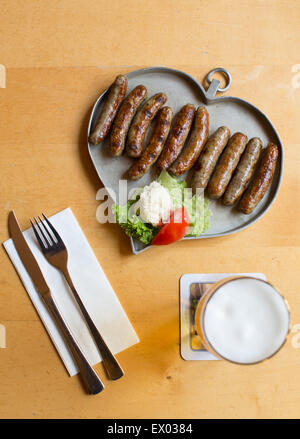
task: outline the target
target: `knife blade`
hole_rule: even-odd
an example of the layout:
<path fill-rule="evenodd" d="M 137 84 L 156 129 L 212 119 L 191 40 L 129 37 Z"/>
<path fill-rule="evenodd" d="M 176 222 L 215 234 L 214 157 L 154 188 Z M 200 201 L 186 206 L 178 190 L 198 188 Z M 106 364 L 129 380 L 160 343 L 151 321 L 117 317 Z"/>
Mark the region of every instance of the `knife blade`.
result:
<path fill-rule="evenodd" d="M 13 241 L 20 258 L 23 264 L 31 278 L 37 290 L 40 294 L 44 294 L 50 291 L 45 279 L 39 266 L 29 247 L 21 230 L 19 224 L 15 215 L 14 211 L 10 211 L 8 218 L 8 226 L 10 235 Z"/>

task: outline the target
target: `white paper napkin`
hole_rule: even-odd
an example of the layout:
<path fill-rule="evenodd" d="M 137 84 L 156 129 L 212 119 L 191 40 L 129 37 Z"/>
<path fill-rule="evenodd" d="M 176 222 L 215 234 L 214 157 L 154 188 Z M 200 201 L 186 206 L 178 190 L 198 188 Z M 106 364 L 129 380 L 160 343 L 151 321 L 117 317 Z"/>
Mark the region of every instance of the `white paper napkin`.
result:
<path fill-rule="evenodd" d="M 51 217 L 51 221 L 61 236 L 68 250 L 70 275 L 77 290 L 91 317 L 111 350 L 115 354 L 139 342 L 138 337 L 133 328 L 106 276 L 94 254 L 71 209 L 68 208 Z M 69 326 L 80 347 L 93 366 L 101 361 L 101 357 L 69 288 L 60 272 L 49 264 L 41 252 L 32 229 L 32 227 L 24 232 L 24 236 L 42 271 L 61 313 Z M 68 371 L 71 376 L 75 375 L 79 371 L 55 323 L 36 290 L 29 276 L 22 263 L 11 239 L 3 244 L 48 332 Z"/>

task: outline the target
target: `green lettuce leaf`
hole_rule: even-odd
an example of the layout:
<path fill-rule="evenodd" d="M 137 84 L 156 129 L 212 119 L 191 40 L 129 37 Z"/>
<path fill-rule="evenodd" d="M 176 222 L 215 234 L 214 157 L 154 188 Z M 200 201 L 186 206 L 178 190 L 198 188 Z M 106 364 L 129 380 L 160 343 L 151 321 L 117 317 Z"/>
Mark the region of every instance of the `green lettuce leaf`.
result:
<path fill-rule="evenodd" d="M 184 205 L 188 212 L 189 217 L 190 221 L 190 225 L 189 230 L 186 236 L 192 236 L 196 237 L 205 232 L 210 226 L 210 220 L 211 212 L 209 208 L 209 202 L 206 198 L 201 195 L 195 195 L 190 199 L 185 198 Z"/>
<path fill-rule="evenodd" d="M 177 181 L 177 179 L 170 176 L 166 170 L 163 170 L 160 174 L 157 180 L 158 184 L 159 183 L 166 188 L 169 192 L 175 209 L 181 207 L 183 204 L 183 191 L 186 187 L 187 185 L 185 180 L 181 181 Z"/>
<path fill-rule="evenodd" d="M 144 223 L 136 214 L 131 212 L 131 207 L 137 200 L 129 200 L 127 205 L 120 205 L 114 204 L 112 207 L 112 211 L 115 215 L 116 222 L 122 227 L 127 235 L 139 240 L 145 244 L 150 244 L 156 234 L 160 229 L 149 224 Z"/>

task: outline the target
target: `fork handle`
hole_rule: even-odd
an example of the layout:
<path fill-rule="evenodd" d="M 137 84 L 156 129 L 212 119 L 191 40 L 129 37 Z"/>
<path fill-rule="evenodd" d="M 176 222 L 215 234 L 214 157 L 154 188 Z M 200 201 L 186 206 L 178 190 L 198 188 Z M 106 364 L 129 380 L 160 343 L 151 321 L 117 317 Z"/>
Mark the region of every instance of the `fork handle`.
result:
<path fill-rule="evenodd" d="M 82 378 L 87 389 L 90 394 L 98 394 L 104 389 L 104 385 L 86 358 L 83 353 L 78 344 L 74 338 L 70 330 L 60 312 L 57 306 L 51 293 L 46 293 L 48 294 L 43 295 L 44 302 L 58 324 L 66 342 L 71 351 L 75 361 L 76 362 Z"/>
<path fill-rule="evenodd" d="M 75 298 L 86 321 L 95 342 L 98 348 L 102 358 L 103 365 L 110 379 L 115 380 L 121 378 L 124 374 L 123 370 L 105 342 L 91 318 L 74 286 L 67 268 L 62 271 L 70 287 Z"/>

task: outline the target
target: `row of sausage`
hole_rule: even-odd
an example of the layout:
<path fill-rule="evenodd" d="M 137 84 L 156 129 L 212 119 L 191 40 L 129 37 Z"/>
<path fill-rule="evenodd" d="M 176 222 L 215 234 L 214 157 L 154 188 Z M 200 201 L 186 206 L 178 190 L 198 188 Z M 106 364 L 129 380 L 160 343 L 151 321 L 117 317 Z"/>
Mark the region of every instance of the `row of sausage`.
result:
<path fill-rule="evenodd" d="M 208 138 L 209 128 L 209 115 L 205 107 L 201 106 L 196 110 L 193 104 L 188 104 L 182 107 L 173 120 L 173 112 L 171 108 L 163 105 L 167 102 L 167 96 L 163 93 L 157 93 L 145 102 L 148 92 L 145 86 L 141 85 L 135 87 L 125 99 L 127 88 L 127 80 L 126 76 L 119 75 L 111 86 L 102 111 L 95 127 L 89 138 L 90 143 L 99 144 L 110 133 L 110 148 L 113 156 L 120 156 L 125 149 L 129 156 L 137 159 L 128 171 L 129 178 L 136 180 L 142 177 L 155 162 L 159 170 L 165 169 L 177 176 L 181 175 L 193 168 L 192 186 L 195 191 L 207 189 L 208 196 L 213 199 L 218 199 L 222 197 L 225 205 L 231 206 L 239 200 L 238 206 L 239 210 L 246 214 L 250 214 L 263 197 L 271 182 L 274 174 L 278 157 L 278 147 L 271 142 L 266 148 L 254 175 L 255 169 L 261 155 L 262 143 L 259 138 L 253 138 L 247 144 L 247 137 L 241 133 L 236 133 L 230 138 L 230 129 L 224 126 L 219 128 Z M 144 139 L 149 126 L 155 117 L 155 124 L 150 141 L 143 150 Z"/>

